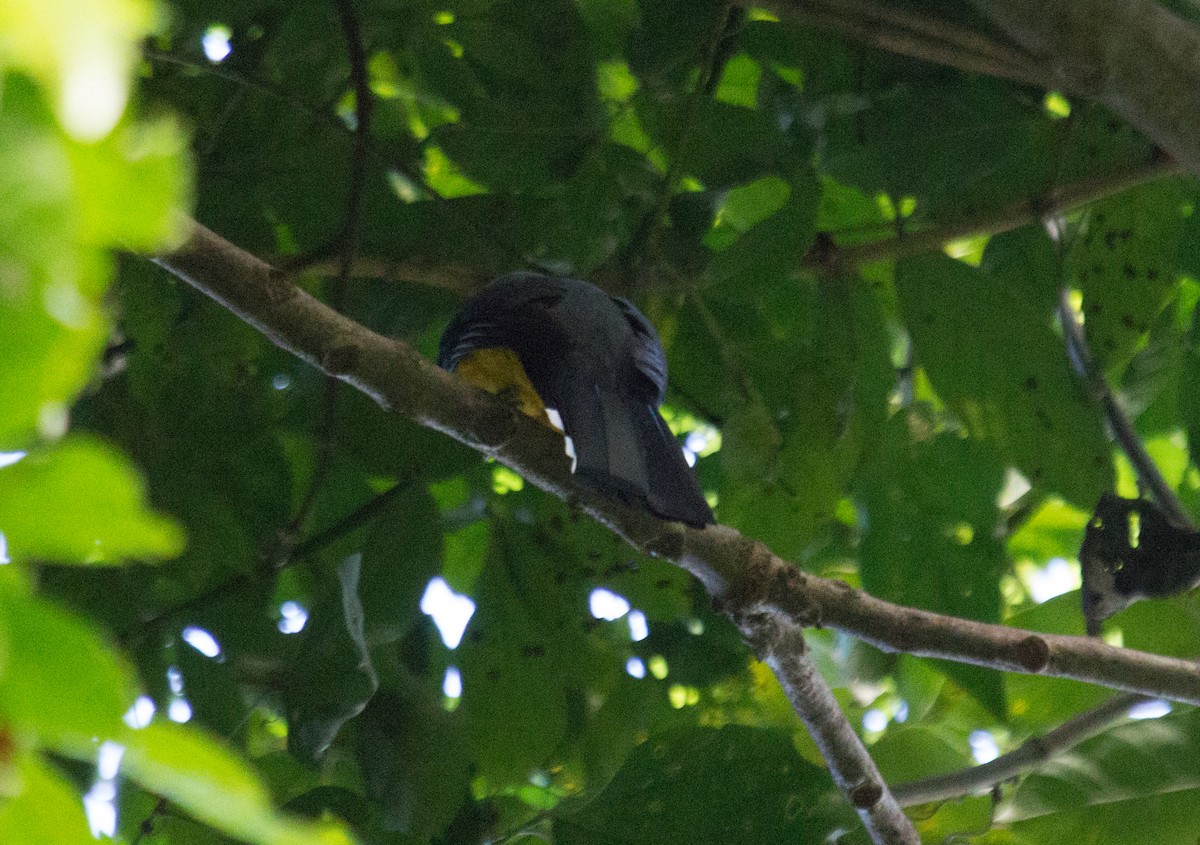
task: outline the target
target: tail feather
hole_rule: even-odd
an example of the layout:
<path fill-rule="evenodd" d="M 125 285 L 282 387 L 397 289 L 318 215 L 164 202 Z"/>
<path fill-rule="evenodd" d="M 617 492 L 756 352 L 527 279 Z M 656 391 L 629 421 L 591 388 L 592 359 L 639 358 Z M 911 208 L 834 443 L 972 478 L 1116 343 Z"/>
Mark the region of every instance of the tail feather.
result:
<path fill-rule="evenodd" d="M 676 439 L 654 405 L 644 401 L 603 391 L 593 384 L 592 389 L 573 391 L 571 406 L 563 412 L 563 419 L 577 451 L 576 477 L 583 483 L 599 491 L 614 495 L 630 503 L 644 504 L 656 516 L 700 527 L 714 522 L 714 518 Z"/>
<path fill-rule="evenodd" d="M 649 508 L 655 515 L 700 527 L 714 522 L 714 516 L 705 499 L 692 469 L 688 464 L 678 442 L 665 421 L 654 406 L 645 403 L 639 408 L 638 419 L 641 426 L 649 486 L 646 501 Z"/>

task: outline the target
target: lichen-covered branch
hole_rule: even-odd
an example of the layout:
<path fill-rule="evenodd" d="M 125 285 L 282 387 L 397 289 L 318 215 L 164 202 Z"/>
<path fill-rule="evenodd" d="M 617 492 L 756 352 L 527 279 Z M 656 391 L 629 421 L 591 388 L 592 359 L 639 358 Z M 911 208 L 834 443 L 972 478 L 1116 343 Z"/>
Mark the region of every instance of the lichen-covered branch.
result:
<path fill-rule="evenodd" d="M 696 530 L 678 523 L 663 523 L 648 513 L 591 495 L 574 485 L 557 434 L 436 367 L 405 343 L 380 336 L 322 304 L 273 268 L 195 223 L 190 223 L 190 236 L 180 248 L 155 260 L 265 333 L 272 341 L 371 396 L 382 406 L 446 434 L 511 467 L 540 488 L 573 502 L 638 548 L 676 562 L 699 579 L 718 603 L 732 614 L 760 613 L 777 616 L 793 624 L 832 626 L 888 650 L 966 662 L 1002 670 L 1063 677 L 1177 701 L 1200 703 L 1200 669 L 1192 662 L 1115 647 L 1089 638 L 1032 633 L 1004 626 L 959 619 L 886 602 L 836 581 L 805 574 L 757 542 L 721 525 Z"/>

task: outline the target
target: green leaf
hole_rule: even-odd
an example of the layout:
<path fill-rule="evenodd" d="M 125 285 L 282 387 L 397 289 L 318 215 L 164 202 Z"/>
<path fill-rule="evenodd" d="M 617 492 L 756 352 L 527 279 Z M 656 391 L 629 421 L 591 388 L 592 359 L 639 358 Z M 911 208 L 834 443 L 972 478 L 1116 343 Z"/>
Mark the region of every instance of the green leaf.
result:
<path fill-rule="evenodd" d="M 397 495 L 383 512 L 375 516 L 363 550 L 359 592 L 365 616 L 364 631 L 366 640 L 372 644 L 397 640 L 407 632 L 420 613 L 419 602 L 429 580 L 441 572 L 443 556 L 443 535 L 440 513 L 432 496 L 424 489 L 413 489 Z"/>
<path fill-rule="evenodd" d="M 1003 678 L 1007 698 L 1009 719 L 1013 724 L 1030 731 L 1043 731 L 1056 726 L 1070 717 L 1099 704 L 1111 695 L 1110 691 L 1076 681 L 1025 674 L 1006 674 Z M 1013 614 L 1007 623 L 1018 629 L 1054 634 L 1083 635 L 1084 627 L 1078 590 L 1073 591 Z"/>
<path fill-rule="evenodd" d="M 406 695 L 382 693 L 374 698 L 362 716 L 357 749 L 368 795 L 381 806 L 385 829 L 409 833 L 420 840 L 444 831 L 469 795 L 471 767 L 461 722 L 442 708 L 439 693 L 436 697 L 420 689 L 413 689 Z"/>
<path fill-rule="evenodd" d="M 72 144 L 68 150 L 74 180 L 79 190 L 81 237 L 85 242 L 100 245 L 118 244 L 127 249 L 150 251 L 169 241 L 182 237 L 179 209 L 187 203 L 190 175 L 186 160 L 187 141 L 176 121 L 166 116 L 153 120 L 124 122 L 102 142 L 91 144 Z"/>
<path fill-rule="evenodd" d="M 923 726 L 890 728 L 880 739 L 871 746 L 871 754 L 886 782 L 893 784 L 904 783 L 962 769 L 972 764 L 965 747 L 954 747 L 943 731 Z"/>
<path fill-rule="evenodd" d="M 1064 754 L 1058 755 L 1022 783 L 1013 799 L 1014 831 L 1035 841 L 1096 841 L 1121 845 L 1149 842 L 1183 845 L 1193 843 L 1200 817 L 1200 777 L 1195 766 L 1200 738 L 1200 719 L 1192 711 L 1120 725 Z"/>
<path fill-rule="evenodd" d="M 1006 569 L 1002 546 L 993 531 L 1001 516 L 995 502 L 1004 480 L 1004 468 L 990 442 L 944 434 L 933 436 L 927 431 L 928 422 L 914 412 L 896 414 L 888 424 L 872 461 L 864 468 L 859 493 L 865 513 L 860 562 L 863 587 L 872 594 L 899 603 L 986 622 L 1000 622 L 1000 575 Z M 1002 684 L 996 674 L 961 664 L 940 662 L 939 667 L 996 715 L 1004 712 Z"/>
<path fill-rule="evenodd" d="M 1152 325 L 1174 288 L 1183 222 L 1181 207 L 1185 198 L 1185 186 L 1175 179 L 1151 183 L 1093 205 L 1086 216 L 1081 234 L 1072 245 L 1068 257 L 1070 266 L 1082 289 L 1085 332 L 1090 347 L 1106 370 L 1114 371 L 1125 365 L 1143 343 Z"/>
<path fill-rule="evenodd" d="M 121 764 L 124 773 L 147 789 L 165 797 L 197 819 L 236 838 L 259 845 L 350 845 L 352 840 L 342 827 L 327 823 L 315 823 L 293 820 L 273 810 L 266 790 L 245 763 L 204 734 L 185 725 L 159 721 L 141 730 L 127 732 L 120 740 L 125 749 Z"/>
<path fill-rule="evenodd" d="M 132 557 L 174 557 L 183 550 L 184 538 L 178 524 L 148 508 L 141 478 L 128 461 L 96 438 L 76 435 L 34 452 L 12 466 L 0 469 L 0 527 L 5 533 L 13 559 L 47 559 L 64 563 L 115 564 Z"/>
<path fill-rule="evenodd" d="M 456 655 L 464 690 L 459 708 L 478 769 L 490 791 L 509 784 L 525 784 L 531 772 L 546 763 L 568 730 L 567 686 L 576 684 L 586 656 L 579 615 L 582 605 L 567 606 L 569 593 L 556 583 L 556 562 L 545 554 L 545 545 L 535 542 L 519 524 L 493 520 L 491 543 L 475 595 L 477 605 Z"/>
<path fill-rule="evenodd" d="M 1022 294 L 1017 280 L 988 274 L 939 254 L 906 259 L 897 265 L 897 293 L 919 364 L 925 368 L 936 391 L 974 436 L 994 441 L 1003 453 L 1037 488 L 1058 492 L 1077 506 L 1090 509 L 1103 491 L 1112 489 L 1113 475 L 1110 450 L 1102 431 L 1099 414 L 1070 370 L 1062 344 L 1049 327 L 1050 314 L 1038 312 Z"/>
<path fill-rule="evenodd" d="M 311 611 L 309 621 L 301 635 L 298 654 L 292 666 L 285 692 L 289 723 L 288 749 L 303 759 L 315 760 L 323 755 L 347 721 L 360 713 L 378 688 L 378 676 L 368 651 L 364 630 L 364 610 L 359 594 L 361 555 L 353 555 L 343 560 L 337 569 L 338 588 L 335 601 L 331 598 Z"/>
<path fill-rule="evenodd" d="M 15 780 L 19 791 L 14 795 L 8 793 L 0 804 L 0 845 L 27 845 L 32 842 L 41 845 L 94 845 L 96 839 L 92 836 L 79 795 L 69 782 L 35 754 L 22 754 L 11 769 L 5 772 L 6 779 Z M 5 769 L 12 765 L 10 761 L 4 761 Z"/>
<path fill-rule="evenodd" d="M 22 594 L 10 580 L 0 592 L 0 634 L 4 643 L 3 681 L 0 685 L 0 712 L 15 728 L 32 733 L 43 745 L 67 754 L 94 754 L 93 738 L 113 736 L 125 728 L 121 720 L 137 696 L 132 669 L 83 622 L 46 601 Z"/>
<path fill-rule="evenodd" d="M 753 284 L 757 286 L 767 282 L 778 282 L 796 272 L 815 235 L 815 218 L 821 188 L 810 172 L 793 181 L 789 198 L 775 213 L 754 223 L 738 238 L 712 257 L 708 273 L 715 284 Z"/>
<path fill-rule="evenodd" d="M 899 83 L 881 67 L 874 91 L 859 78 L 855 88 L 842 89 L 863 101 L 854 111 L 832 116 L 827 152 L 829 172 L 842 183 L 855 186 L 868 195 L 886 194 L 896 202 L 907 196 L 916 199 L 916 213 L 926 220 L 947 222 L 1037 196 L 1055 184 L 1056 172 L 1051 168 L 1056 130 L 1052 121 L 1021 89 L 999 80 L 978 77 L 947 80 L 936 76 Z"/>
<path fill-rule="evenodd" d="M 652 738 L 636 748 L 605 790 L 579 812 L 555 818 L 555 841 L 569 845 L 609 843 L 677 845 L 699 841 L 734 843 L 785 842 L 818 843 L 831 833 L 837 814 L 829 810 L 827 793 L 833 788 L 827 772 L 800 759 L 786 733 L 731 725 L 718 730 L 707 728 L 686 728 Z"/>
<path fill-rule="evenodd" d="M 84 142 L 101 139 L 121 117 L 128 95 L 129 79 L 137 55 L 136 46 L 154 21 L 152 5 L 144 0 L 75 0 L 31 6 L 21 0 L 0 0 L 0 28 L 5 31 L 6 64 L 15 63 L 35 73 L 49 90 L 60 120 L 70 133 Z"/>
<path fill-rule="evenodd" d="M 5 280 L 0 298 L 0 450 L 23 447 L 34 433 L 59 434 L 66 420 L 66 405 L 91 377 L 107 328 L 97 302 L 110 272 L 101 254 L 80 247 L 80 233 L 71 202 L 76 198 L 65 142 L 28 79 L 4 76 L 4 108 L 0 116 L 0 184 L 5 185 L 5 202 L 0 214 L 0 253 L 6 257 Z"/>

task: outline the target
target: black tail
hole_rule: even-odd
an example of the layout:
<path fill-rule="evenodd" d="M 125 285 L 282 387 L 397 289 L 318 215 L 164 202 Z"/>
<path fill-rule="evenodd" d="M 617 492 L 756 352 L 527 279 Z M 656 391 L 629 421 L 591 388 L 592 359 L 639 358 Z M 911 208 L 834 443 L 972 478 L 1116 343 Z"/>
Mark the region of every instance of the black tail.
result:
<path fill-rule="evenodd" d="M 604 493 L 613 494 L 630 503 L 642 503 L 658 517 L 702 527 L 715 521 L 677 440 L 653 405 L 630 398 L 602 392 L 593 384 L 593 391 L 573 397 L 572 407 L 562 410 L 564 423 L 576 449 L 576 476 L 583 483 Z"/>
<path fill-rule="evenodd" d="M 705 499 L 692 469 L 687 463 L 680 446 L 664 419 L 652 405 L 642 405 L 638 414 L 649 479 L 649 494 L 646 499 L 649 509 L 661 518 L 676 520 L 699 528 L 716 521 Z"/>

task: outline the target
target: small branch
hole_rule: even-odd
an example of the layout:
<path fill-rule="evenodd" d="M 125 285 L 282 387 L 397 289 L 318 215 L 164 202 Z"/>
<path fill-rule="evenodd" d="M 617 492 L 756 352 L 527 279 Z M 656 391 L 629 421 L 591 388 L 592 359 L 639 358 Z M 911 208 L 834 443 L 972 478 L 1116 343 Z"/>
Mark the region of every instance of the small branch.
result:
<path fill-rule="evenodd" d="M 1100 706 L 1072 718 L 1045 734 L 1028 740 L 1018 748 L 987 763 L 958 771 L 894 786 L 892 792 L 900 807 L 955 799 L 989 789 L 1007 780 L 1013 779 L 1098 734 L 1127 715 L 1130 708 L 1146 699 L 1142 696 L 1127 693 L 1114 696 Z"/>
<path fill-rule="evenodd" d="M 955 618 L 885 602 L 840 582 L 805 574 L 758 542 L 720 525 L 700 529 L 658 520 L 648 513 L 590 493 L 574 484 L 558 435 L 486 393 L 441 370 L 405 343 L 378 335 L 319 302 L 273 268 L 190 220 L 190 237 L 181 247 L 154 260 L 263 332 L 273 342 L 375 399 L 380 405 L 445 434 L 505 464 L 541 489 L 572 502 L 640 550 L 673 561 L 697 577 L 726 611 L 736 615 L 761 612 L 797 625 L 822 625 L 842 630 L 887 650 L 960 661 L 1002 670 L 1069 678 L 1170 700 L 1200 704 L 1200 669 L 1192 662 L 1113 646 L 1083 637 L 1037 634 L 1008 627 Z"/>
<path fill-rule="evenodd" d="M 346 286 L 355 262 L 365 186 L 367 162 L 370 149 L 370 129 L 373 110 L 373 99 L 369 84 L 366 56 L 361 34 L 361 27 L 351 0 L 334 0 L 347 46 L 351 80 L 355 95 L 354 147 L 350 182 L 343 228 L 341 235 L 342 245 L 337 287 L 333 301 L 335 309 L 342 310 Z"/>
<path fill-rule="evenodd" d="M 1181 170 L 1178 164 L 1168 159 L 1157 159 L 1125 172 L 1086 180 L 1051 190 L 1041 197 L 1025 200 L 969 218 L 952 225 L 903 234 L 887 239 L 864 244 L 836 248 L 832 261 L 824 252 L 812 251 L 804 258 L 804 265 L 812 270 L 833 265 L 843 272 L 878 261 L 897 259 L 940 249 L 946 244 L 962 238 L 997 234 L 1017 228 L 1158 179 L 1179 174 Z"/>
<path fill-rule="evenodd" d="M 411 489 L 411 483 L 400 482 L 385 492 L 373 498 L 331 526 L 321 531 L 294 547 L 290 558 L 277 564 L 276 570 L 287 567 L 308 557 L 371 521 L 391 503 L 399 495 Z"/>
<path fill-rule="evenodd" d="M 121 641 L 154 629 L 165 621 L 203 606 L 274 576 L 283 570 L 304 560 L 371 521 L 399 495 L 412 487 L 409 482 L 400 482 L 387 491 L 373 498 L 331 526 L 290 548 L 285 547 L 283 555 L 271 561 L 259 571 L 238 573 L 190 598 L 140 621 L 137 629 L 118 636 Z"/>
<path fill-rule="evenodd" d="M 741 10 L 728 5 L 719 15 L 703 47 L 703 55 L 694 89 L 687 96 L 682 109 L 677 131 L 671 145 L 669 164 L 654 208 L 645 222 L 641 242 L 643 248 L 652 258 L 657 252 L 676 184 L 683 173 L 683 165 L 690 150 L 700 105 L 711 96 L 722 68 L 720 48 L 725 39 L 734 37 L 733 31 L 739 23 Z"/>
<path fill-rule="evenodd" d="M 912 13 L 898 7 L 854 0 L 768 0 L 762 3 L 746 4 L 766 7 L 782 18 L 837 35 L 868 47 L 940 65 L 1044 88 L 1062 87 L 1065 81 L 1055 78 L 1047 66 L 1019 47 L 990 38 L 976 31 L 922 14 Z"/>
<path fill-rule="evenodd" d="M 412 281 L 432 287 L 443 288 L 466 297 L 476 292 L 497 273 L 494 269 L 462 264 L 439 264 L 410 259 L 389 260 L 364 257 L 355 261 L 350 273 L 355 278 L 382 279 L 392 281 Z M 334 275 L 340 271 L 337 261 L 324 260 L 305 265 L 302 270 L 324 276 Z"/>
<path fill-rule="evenodd" d="M 1195 523 L 1146 450 L 1130 419 L 1096 364 L 1088 346 L 1082 325 L 1071 303 L 1069 289 L 1062 287 L 1059 298 L 1059 311 L 1067 353 L 1076 374 L 1088 387 L 1095 401 L 1100 403 L 1115 439 L 1134 468 L 1140 484 L 1150 491 L 1152 497 L 1172 524 L 1180 528 L 1196 529 Z"/>
<path fill-rule="evenodd" d="M 921 841 L 917 832 L 886 784 L 862 742 L 846 718 L 828 685 L 808 656 L 801 628 L 770 616 L 755 618 L 752 614 L 739 619 L 747 639 L 775 674 L 794 709 L 805 725 L 826 762 L 834 781 L 854 808 L 876 845 L 915 845 Z"/>
<path fill-rule="evenodd" d="M 291 94 L 284 88 L 232 70 L 223 64 L 219 65 L 193 60 L 167 52 L 147 48 L 144 55 L 153 62 L 181 67 L 200 73 L 229 81 L 240 87 L 254 91 L 289 105 L 313 120 L 344 132 L 347 128 L 345 122 L 329 109 L 317 106 Z M 384 155 L 373 143 L 369 143 L 370 153 L 375 159 L 400 173 L 414 185 L 418 185 L 425 194 L 437 200 L 443 199 L 409 163 L 396 160 Z M 336 271 L 325 273 L 330 276 Z"/>

